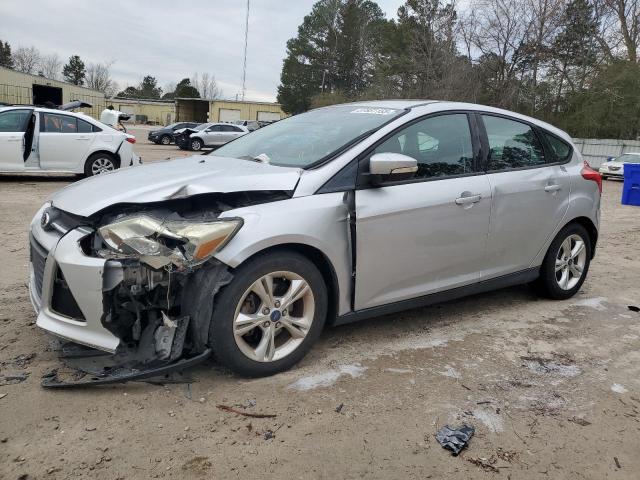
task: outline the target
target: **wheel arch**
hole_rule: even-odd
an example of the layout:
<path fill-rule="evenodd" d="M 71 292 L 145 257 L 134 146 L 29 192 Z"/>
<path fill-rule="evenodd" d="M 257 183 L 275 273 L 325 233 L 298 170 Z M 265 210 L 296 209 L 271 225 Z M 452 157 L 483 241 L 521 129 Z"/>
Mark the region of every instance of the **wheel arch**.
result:
<path fill-rule="evenodd" d="M 241 265 L 258 257 L 283 251 L 295 252 L 303 256 L 312 262 L 318 269 L 321 273 L 326 286 L 329 300 L 328 304 L 326 325 L 332 325 L 337 317 L 339 300 L 339 283 L 335 269 L 330 259 L 319 249 L 311 245 L 300 243 L 283 243 L 270 246 L 255 252 L 241 262 L 238 266 Z"/>
<path fill-rule="evenodd" d="M 595 257 L 595 252 L 599 234 L 597 228 L 593 222 L 589 217 L 583 216 L 579 216 L 567 222 L 564 226 L 574 223 L 576 223 L 584 227 L 589 235 L 591 246 L 591 258 Z"/>

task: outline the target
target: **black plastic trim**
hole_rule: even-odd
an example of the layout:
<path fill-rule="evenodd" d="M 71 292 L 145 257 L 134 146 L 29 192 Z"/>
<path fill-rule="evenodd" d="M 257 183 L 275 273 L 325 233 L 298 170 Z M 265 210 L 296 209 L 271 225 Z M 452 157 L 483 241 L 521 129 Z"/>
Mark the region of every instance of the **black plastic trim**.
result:
<path fill-rule="evenodd" d="M 334 325 L 341 325 L 379 316 L 395 313 L 406 310 L 454 300 L 460 298 L 516 285 L 524 284 L 535 280 L 539 275 L 539 267 L 534 267 L 522 271 L 483 281 L 470 285 L 456 288 L 419 297 L 380 306 L 373 307 L 348 313 L 337 317 Z"/>

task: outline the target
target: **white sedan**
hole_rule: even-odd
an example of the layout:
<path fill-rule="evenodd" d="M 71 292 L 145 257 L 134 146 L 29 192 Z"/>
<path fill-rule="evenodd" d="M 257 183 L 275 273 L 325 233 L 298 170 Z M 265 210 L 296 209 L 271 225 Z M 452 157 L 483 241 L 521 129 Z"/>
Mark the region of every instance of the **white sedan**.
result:
<path fill-rule="evenodd" d="M 636 152 L 629 152 L 607 161 L 600 166 L 599 171 L 603 179 L 612 178 L 618 178 L 622 179 L 624 176 L 624 163 L 640 163 L 640 153 Z"/>
<path fill-rule="evenodd" d="M 53 172 L 83 174 L 90 176 L 140 164 L 142 160 L 133 152 L 134 136 L 118 131 L 84 114 L 61 110 L 18 105 L 0 108 L 0 172 L 16 173 L 33 172 Z"/>

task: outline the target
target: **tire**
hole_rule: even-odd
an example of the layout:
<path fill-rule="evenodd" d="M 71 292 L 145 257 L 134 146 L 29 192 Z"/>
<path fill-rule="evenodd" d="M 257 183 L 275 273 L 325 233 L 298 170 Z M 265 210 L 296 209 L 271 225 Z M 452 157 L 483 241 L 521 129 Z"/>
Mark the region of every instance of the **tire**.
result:
<path fill-rule="evenodd" d="M 191 150 L 196 151 L 200 151 L 202 148 L 203 144 L 202 140 L 198 138 L 194 138 L 193 140 L 192 138 L 189 145 Z"/>
<path fill-rule="evenodd" d="M 113 171 L 119 167 L 118 162 L 114 156 L 105 152 L 99 152 L 91 155 L 86 161 L 84 171 L 85 176 L 88 177 Z"/>
<path fill-rule="evenodd" d="M 170 144 L 172 140 L 170 135 L 162 135 L 160 139 L 159 143 L 163 145 L 170 145 Z"/>
<path fill-rule="evenodd" d="M 304 357 L 319 337 L 326 320 L 328 297 L 323 277 L 314 264 L 303 256 L 294 252 L 280 251 L 276 253 L 261 255 L 240 266 L 235 272 L 232 282 L 223 288 L 217 296 L 213 309 L 209 340 L 215 356 L 220 363 L 240 375 L 247 377 L 260 377 L 269 376 L 289 369 Z M 268 310 L 267 304 L 256 295 L 254 288 L 266 276 L 272 276 L 273 308 Z M 286 308 L 286 296 L 301 287 L 305 281 L 310 290 Z M 275 342 L 269 343 L 270 333 L 274 334 Z M 262 342 L 274 348 L 265 347 L 261 353 Z M 238 324 L 236 317 L 245 319 Z M 238 332 L 239 327 L 244 328 L 246 332 Z M 287 274 L 290 280 L 283 280 Z M 293 330 L 297 338 L 290 334 Z"/>
<path fill-rule="evenodd" d="M 587 231 L 581 224 L 571 223 L 564 227 L 556 236 L 549 248 L 542 264 L 539 277 L 535 284 L 539 293 L 544 296 L 551 299 L 562 300 L 572 297 L 581 287 L 586 278 L 590 264 L 592 253 L 591 241 Z M 578 241 L 582 242 L 583 248 L 575 256 L 567 255 L 568 251 L 574 252 L 578 246 Z M 556 271 L 557 265 L 561 270 Z M 580 274 L 578 277 L 578 269 L 580 269 Z"/>

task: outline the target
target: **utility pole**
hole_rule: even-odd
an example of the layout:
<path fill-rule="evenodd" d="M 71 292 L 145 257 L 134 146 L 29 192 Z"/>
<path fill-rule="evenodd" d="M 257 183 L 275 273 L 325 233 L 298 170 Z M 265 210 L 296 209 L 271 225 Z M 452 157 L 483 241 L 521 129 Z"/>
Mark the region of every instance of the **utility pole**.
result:
<path fill-rule="evenodd" d="M 246 74 L 247 58 L 248 36 L 249 20 L 249 16 L 250 0 L 247 0 L 246 14 L 245 29 L 245 35 L 244 58 L 243 66 L 242 89 L 242 93 L 241 97 L 243 102 L 245 100 L 246 86 Z"/>

